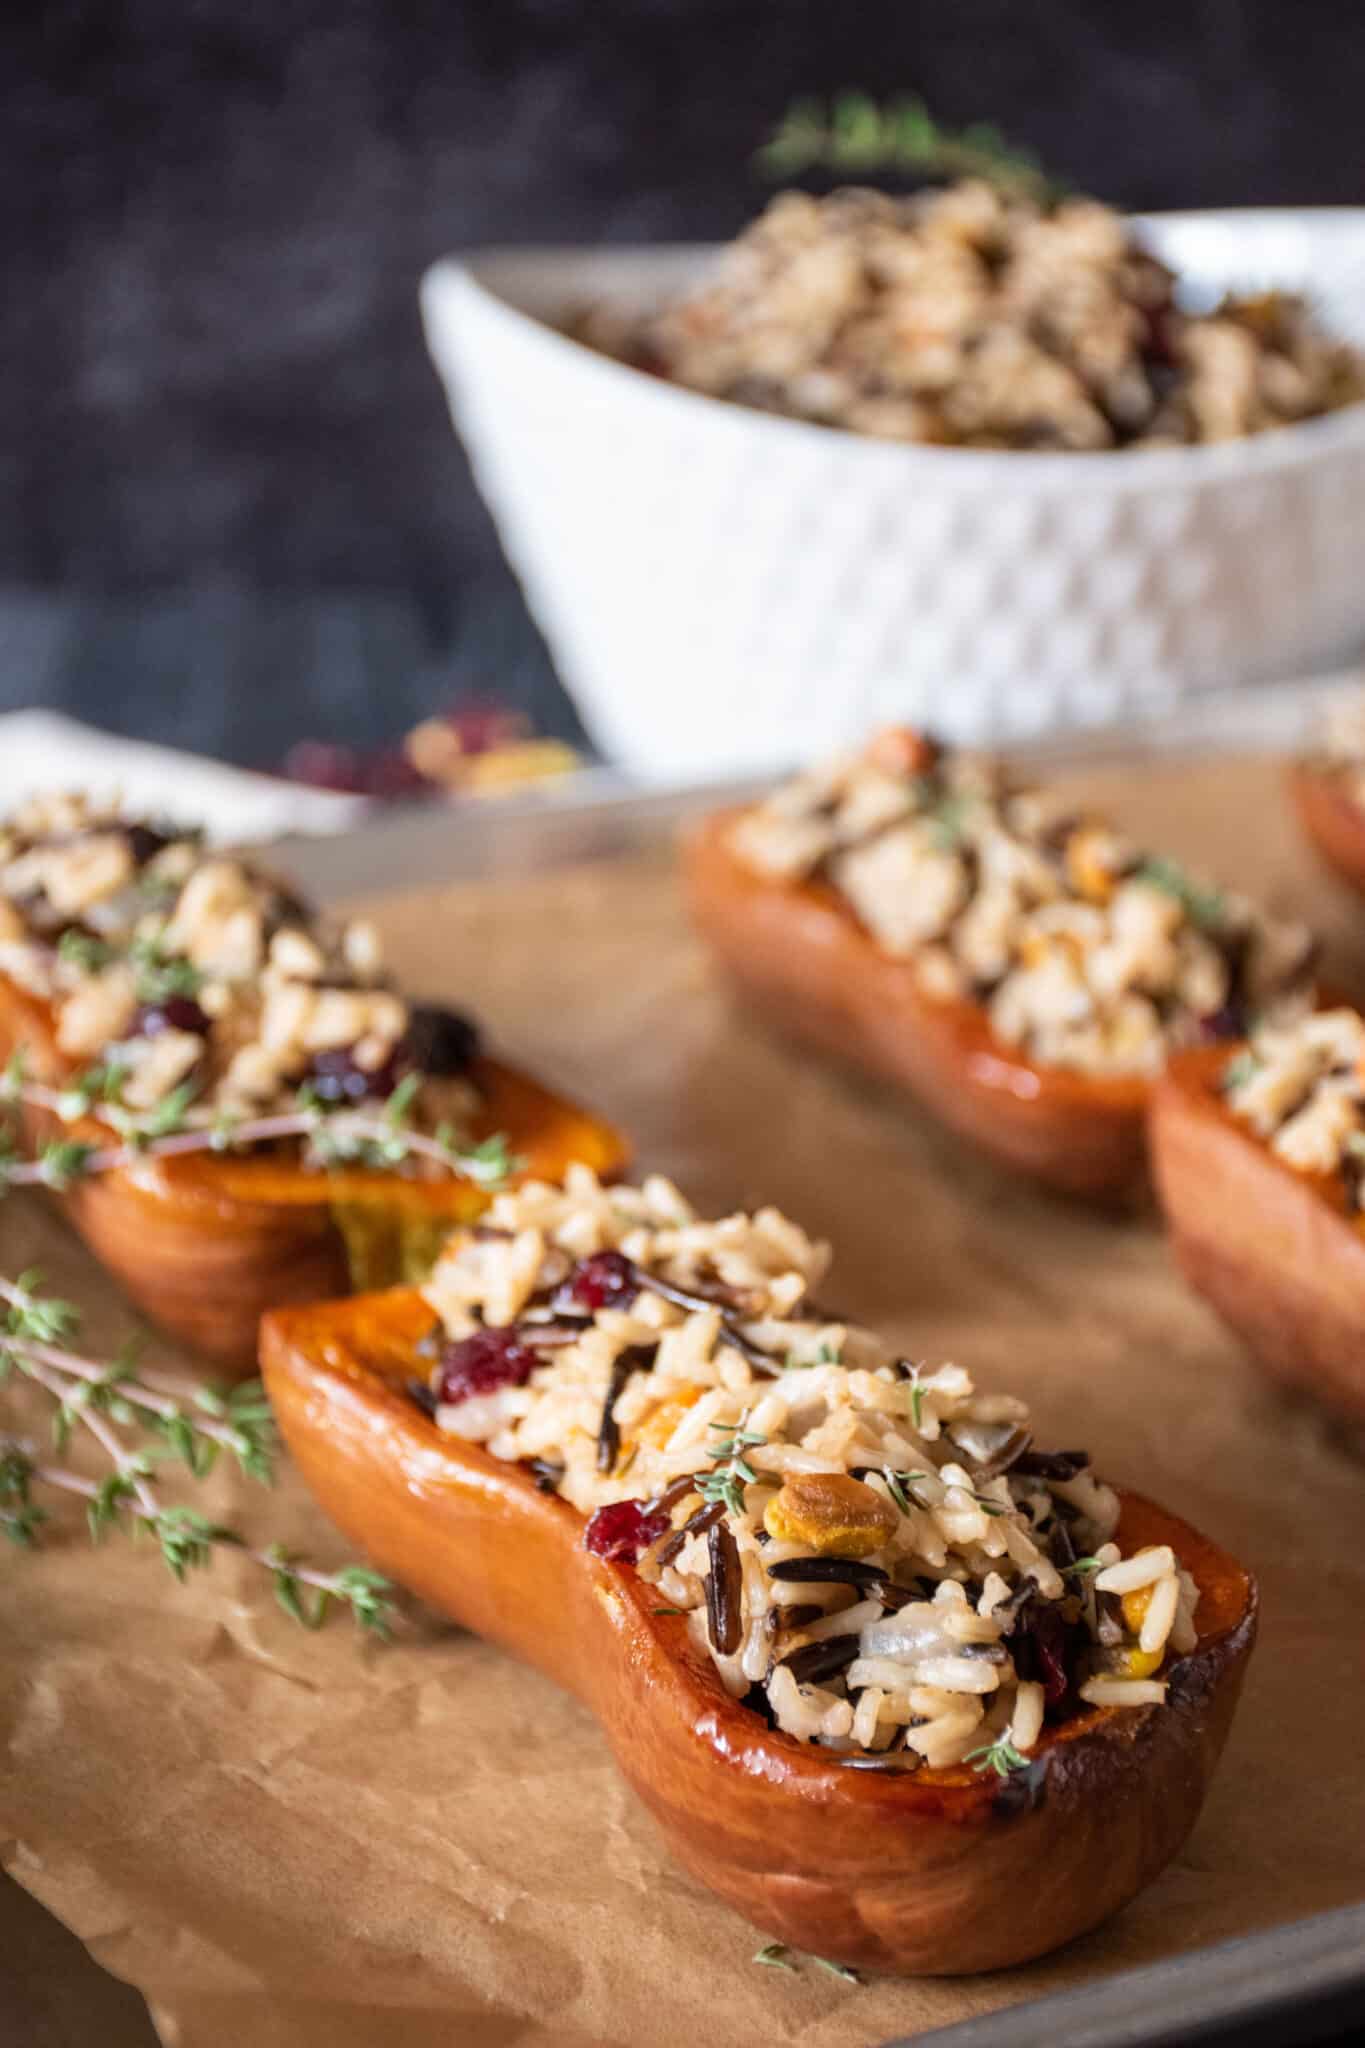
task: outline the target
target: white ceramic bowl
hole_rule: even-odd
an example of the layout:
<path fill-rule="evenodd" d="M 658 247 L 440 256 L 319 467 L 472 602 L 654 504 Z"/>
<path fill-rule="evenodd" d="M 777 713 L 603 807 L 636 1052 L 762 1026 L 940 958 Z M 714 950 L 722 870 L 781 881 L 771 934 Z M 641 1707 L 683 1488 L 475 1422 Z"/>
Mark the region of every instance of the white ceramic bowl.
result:
<path fill-rule="evenodd" d="M 951 738 L 977 741 L 1142 713 L 1209 686 L 1257 682 L 1340 660 L 1365 642 L 1365 406 L 1262 437 L 1204 448 L 1075 455 L 918 448 L 815 427 L 689 393 L 602 357 L 554 330 L 569 308 L 600 297 L 643 307 L 696 278 L 716 252 L 689 249 L 494 251 L 437 265 L 423 281 L 427 340 L 510 561 L 589 729 L 606 754 L 637 774 L 675 779 L 762 770 L 818 755 L 893 717 L 925 721 Z M 1306 290 L 1335 330 L 1365 342 L 1365 209 L 1167 214 L 1140 222 L 1150 242 L 1200 292 L 1275 284 Z"/>

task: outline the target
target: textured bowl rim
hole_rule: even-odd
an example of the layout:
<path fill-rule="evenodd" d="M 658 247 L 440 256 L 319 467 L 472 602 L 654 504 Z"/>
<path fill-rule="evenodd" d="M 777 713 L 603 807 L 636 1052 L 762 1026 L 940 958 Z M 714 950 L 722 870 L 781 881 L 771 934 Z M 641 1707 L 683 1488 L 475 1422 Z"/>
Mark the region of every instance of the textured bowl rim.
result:
<path fill-rule="evenodd" d="M 585 266 L 616 271 L 622 278 L 705 263 L 720 244 L 497 245 L 454 253 L 432 264 L 421 279 L 420 300 L 428 346 L 443 376 L 451 368 L 445 334 L 471 305 L 539 345 L 625 403 L 673 413 L 681 421 L 762 440 L 774 456 L 801 444 L 854 463 L 901 468 L 909 479 L 976 490 L 1009 487 L 1049 493 L 1187 485 L 1295 471 L 1335 452 L 1365 448 L 1365 400 L 1327 415 L 1238 440 L 1176 448 L 1038 452 L 925 446 L 865 435 L 765 412 L 675 385 L 600 353 L 554 326 L 550 312 L 531 312 L 513 296 L 508 277 L 522 280 L 521 295 L 548 300 L 553 292 L 562 311 L 586 295 L 571 288 L 574 271 Z M 1365 263 L 1365 207 L 1192 209 L 1132 216 L 1134 225 L 1162 231 L 1200 226 L 1326 229 L 1343 240 L 1358 240 Z M 524 281 L 539 269 L 543 282 L 528 293 Z"/>

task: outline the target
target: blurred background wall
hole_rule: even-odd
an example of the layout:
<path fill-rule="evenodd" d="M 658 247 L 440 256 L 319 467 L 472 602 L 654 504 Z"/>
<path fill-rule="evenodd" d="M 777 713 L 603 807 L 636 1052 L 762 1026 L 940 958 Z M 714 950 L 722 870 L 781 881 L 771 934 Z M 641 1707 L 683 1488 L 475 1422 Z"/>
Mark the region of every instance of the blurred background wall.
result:
<path fill-rule="evenodd" d="M 6 274 L 0 305 L 0 708 L 43 701 L 104 723 L 271 766 L 300 735 L 380 742 L 452 697 L 495 692 L 529 707 L 543 726 L 571 735 L 575 727 L 478 503 L 420 342 L 414 287 L 425 264 L 462 243 L 722 237 L 737 229 L 767 195 L 752 153 L 797 95 L 918 92 L 945 124 L 992 119 L 1073 183 L 1129 207 L 1361 201 L 1365 29 L 1357 0 L 842 0 L 41 0 L 10 0 L 0 27 L 0 187 Z"/>

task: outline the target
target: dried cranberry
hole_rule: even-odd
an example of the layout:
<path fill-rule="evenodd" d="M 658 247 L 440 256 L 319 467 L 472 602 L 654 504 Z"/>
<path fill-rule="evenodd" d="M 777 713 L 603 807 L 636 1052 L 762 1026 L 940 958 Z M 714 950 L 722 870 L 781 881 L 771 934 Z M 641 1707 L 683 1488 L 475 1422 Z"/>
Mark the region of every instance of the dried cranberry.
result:
<path fill-rule="evenodd" d="M 206 1036 L 211 1028 L 210 1019 L 196 1000 L 186 996 L 171 996 L 160 1001 L 143 1004 L 135 1012 L 130 1035 L 151 1038 L 169 1030 Z"/>
<path fill-rule="evenodd" d="M 584 1535 L 584 1545 L 592 1554 L 611 1561 L 635 1564 L 645 1549 L 667 1532 L 671 1525 L 668 1511 L 661 1509 L 650 1509 L 640 1500 L 632 1499 L 609 1504 L 598 1509 L 589 1520 Z"/>
<path fill-rule="evenodd" d="M 403 1065 L 396 1051 L 377 1069 L 365 1069 L 356 1062 L 353 1048 L 334 1048 L 314 1053 L 305 1077 L 318 1099 L 327 1103 L 355 1103 L 370 1099 L 384 1099 L 393 1094 L 402 1078 Z"/>
<path fill-rule="evenodd" d="M 1167 302 L 1153 307 L 1146 313 L 1145 330 L 1141 343 L 1141 352 L 1147 365 L 1166 370 L 1176 369 L 1179 365 L 1179 332 L 1174 308 Z"/>
<path fill-rule="evenodd" d="M 1068 1631 L 1066 1623 L 1055 1605 L 1032 1599 L 1022 1610 L 1010 1634 L 1012 1651 L 1019 1678 L 1042 1683 L 1046 1706 L 1055 1706 L 1064 1698 L 1069 1688 L 1068 1663 Z"/>
<path fill-rule="evenodd" d="M 359 793 L 364 785 L 359 759 L 352 748 L 316 740 L 304 740 L 289 749 L 283 764 L 283 774 L 289 779 L 315 787 L 348 793 Z"/>
<path fill-rule="evenodd" d="M 1249 1021 L 1245 1007 L 1241 1002 L 1233 1001 L 1201 1018 L 1199 1024 L 1201 1038 L 1207 1041 L 1218 1041 L 1241 1038 L 1246 1035 Z"/>
<path fill-rule="evenodd" d="M 441 1353 L 438 1398 L 442 1403 L 456 1403 L 476 1395 L 491 1393 L 504 1387 L 522 1385 L 542 1361 L 535 1352 L 522 1342 L 514 1328 L 489 1328 L 445 1345 Z"/>
<path fill-rule="evenodd" d="M 575 1268 L 556 1295 L 555 1304 L 558 1308 L 578 1307 L 593 1312 L 606 1308 L 629 1308 L 640 1290 L 630 1261 L 618 1251 L 604 1251 L 584 1259 Z"/>
<path fill-rule="evenodd" d="M 417 1005 L 412 1008 L 405 1043 L 406 1056 L 417 1070 L 432 1077 L 455 1077 L 466 1071 L 481 1049 L 479 1035 L 474 1022 L 457 1012 L 434 1005 Z"/>

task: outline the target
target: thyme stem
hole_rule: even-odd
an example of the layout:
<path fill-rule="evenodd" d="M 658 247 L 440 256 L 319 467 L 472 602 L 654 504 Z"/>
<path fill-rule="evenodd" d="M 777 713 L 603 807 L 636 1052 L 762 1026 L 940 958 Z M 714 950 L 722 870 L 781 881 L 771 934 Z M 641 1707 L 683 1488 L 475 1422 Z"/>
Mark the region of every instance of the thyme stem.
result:
<path fill-rule="evenodd" d="M 31 1360 L 25 1366 L 26 1374 L 57 1400 L 63 1414 L 74 1414 L 106 1452 L 117 1473 L 131 1485 L 140 1518 L 152 1521 L 159 1520 L 161 1509 L 157 1497 L 148 1483 L 140 1460 L 128 1450 L 112 1425 L 86 1404 L 71 1404 L 69 1391 L 62 1381 L 45 1366 Z"/>
<path fill-rule="evenodd" d="M 232 1548 L 239 1556 L 275 1574 L 286 1570 L 291 1578 L 332 1599 L 348 1599 L 349 1571 L 326 1572 L 286 1559 L 278 1548 L 259 1549 L 248 1544 L 232 1530 L 216 1529 L 209 1540 L 220 1546 Z M 16 1456 L 24 1460 L 30 1481 L 94 1502 L 102 1493 L 99 1484 L 65 1467 L 44 1464 L 37 1459 L 32 1441 L 15 1437 L 0 1437 L 0 1458 Z M 119 1502 L 118 1511 L 147 1526 L 156 1527 L 165 1511 L 155 1502 L 149 1507 L 140 1500 Z"/>
<path fill-rule="evenodd" d="M 16 1281 L 0 1278 L 0 1379 L 15 1369 L 55 1401 L 54 1436 L 61 1447 L 78 1421 L 100 1447 L 112 1468 L 101 1482 L 37 1459 L 30 1444 L 19 1438 L 0 1436 L 0 1530 L 19 1546 L 33 1547 L 46 1516 L 29 1499 L 35 1481 L 84 1498 L 92 1539 L 111 1527 L 152 1529 L 167 1567 L 178 1580 L 208 1561 L 216 1546 L 229 1546 L 272 1575 L 277 1601 L 295 1620 L 312 1629 L 320 1625 L 333 1603 L 347 1604 L 360 1625 L 384 1636 L 388 1630 L 391 1587 L 379 1573 L 354 1564 L 328 1574 L 296 1562 L 277 1545 L 259 1549 L 240 1533 L 187 1506 L 165 1503 L 152 1483 L 153 1459 L 169 1454 L 159 1443 L 132 1449 L 118 1427 L 142 1426 L 163 1439 L 197 1479 L 205 1476 L 222 1448 L 230 1449 L 245 1473 L 269 1484 L 274 1437 L 269 1407 L 258 1384 L 221 1394 L 167 1380 L 162 1389 L 135 1378 L 119 1357 L 106 1363 L 67 1349 L 63 1340 L 80 1320 L 72 1304 L 42 1296 L 33 1273 Z"/>
<path fill-rule="evenodd" d="M 290 1111 L 232 1123 L 229 1140 L 232 1148 L 286 1139 L 316 1137 L 320 1130 L 356 1143 L 390 1146 L 401 1136 L 402 1153 L 431 1161 L 450 1171 L 463 1173 L 482 1185 L 497 1185 L 505 1175 L 505 1162 L 488 1157 L 487 1143 L 461 1149 L 386 1119 L 341 1112 Z M 228 1149 L 223 1126 L 217 1118 L 210 1121 L 189 1121 L 189 1127 L 166 1135 L 91 1150 L 79 1164 L 80 1177 L 117 1170 L 149 1157 L 171 1157 L 200 1151 Z M 30 1106 L 45 1109 L 65 1122 L 72 1121 L 68 1094 L 24 1079 L 16 1090 L 19 1099 Z M 53 1171 L 43 1159 L 7 1164 L 4 1177 L 9 1185 L 50 1185 Z M 114 1129 L 118 1126 L 107 1105 L 90 1102 L 83 1113 Z"/>

